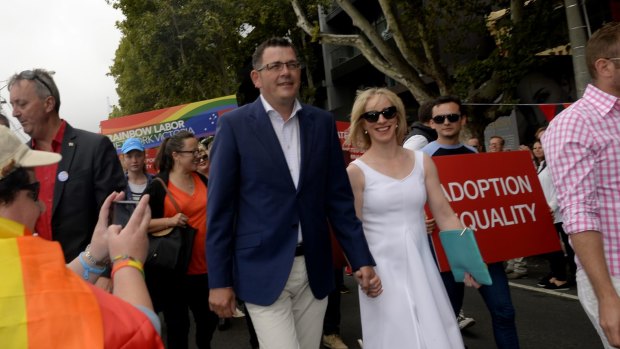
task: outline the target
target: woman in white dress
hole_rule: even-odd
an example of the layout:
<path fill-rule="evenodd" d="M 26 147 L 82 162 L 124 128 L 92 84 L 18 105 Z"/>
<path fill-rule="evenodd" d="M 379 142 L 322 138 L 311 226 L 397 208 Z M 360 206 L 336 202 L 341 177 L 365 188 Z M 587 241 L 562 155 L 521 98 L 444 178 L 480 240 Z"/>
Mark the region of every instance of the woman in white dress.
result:
<path fill-rule="evenodd" d="M 464 348 L 459 328 L 430 249 L 425 224 L 424 206 L 427 202 L 440 230 L 462 229 L 462 225 L 450 206 L 441 189 L 436 169 L 430 157 L 418 151 L 413 152 L 400 146 L 406 131 L 406 122 L 403 102 L 392 92 L 383 88 L 372 88 L 359 93 L 352 109 L 350 133 L 347 142 L 366 151 L 360 158 L 351 163 L 347 169 L 354 193 L 356 213 L 363 223 L 366 238 L 377 265 L 376 270 L 382 281 L 383 293 L 374 299 L 360 295 L 360 303 L 364 349 L 421 348 L 438 349 Z M 468 274 L 465 281 L 469 286 L 475 283 Z"/>

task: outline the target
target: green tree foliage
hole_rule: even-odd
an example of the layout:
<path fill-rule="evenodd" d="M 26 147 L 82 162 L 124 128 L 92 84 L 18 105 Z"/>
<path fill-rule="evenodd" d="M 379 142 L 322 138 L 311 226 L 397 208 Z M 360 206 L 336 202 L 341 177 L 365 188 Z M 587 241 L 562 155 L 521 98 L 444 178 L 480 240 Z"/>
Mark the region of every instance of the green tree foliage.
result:
<path fill-rule="evenodd" d="M 518 82 L 525 74 L 544 62 L 545 58 L 537 57 L 536 53 L 567 42 L 565 30 L 563 12 L 557 10 L 558 1 L 534 0 L 525 5 L 525 0 L 490 1 L 486 0 L 377 0 L 377 13 L 387 22 L 387 30 L 380 32 L 373 23 L 377 18 L 361 12 L 359 6 L 371 6 L 372 2 L 357 2 L 350 0 L 334 0 L 352 21 L 352 30 L 339 33 L 320 32 L 316 22 L 309 20 L 298 0 L 290 0 L 298 18 L 298 25 L 315 40 L 323 43 L 356 47 L 375 68 L 405 86 L 419 103 L 442 94 L 458 94 L 468 101 L 480 102 L 497 101 L 514 101 L 514 90 Z M 501 16 L 494 16 L 495 20 L 490 22 L 491 14 L 502 9 L 509 9 Z"/>
<path fill-rule="evenodd" d="M 127 19 L 117 24 L 123 34 L 110 73 L 116 80 L 121 112 L 116 114 L 129 114 L 201 100 L 234 93 L 238 84 L 236 73 L 239 64 L 241 36 L 239 30 L 242 20 L 235 15 L 236 9 L 230 1 L 222 0 L 189 0 L 185 1 L 153 0 L 110 0 L 111 5 L 122 11 Z"/>
<path fill-rule="evenodd" d="M 161 108 L 236 93 L 242 103 L 254 98 L 258 93 L 249 80 L 251 56 L 256 46 L 269 37 L 278 36 L 289 37 L 300 50 L 300 57 L 308 67 L 302 88 L 302 99 L 307 102 L 313 102 L 315 94 L 314 81 L 321 78 L 322 63 L 314 57 L 320 56 L 320 44 L 310 43 L 306 34 L 296 26 L 296 19 L 287 0 L 258 1 L 250 0 L 107 0 L 109 4 L 122 11 L 127 19 L 117 24 L 122 32 L 122 38 L 109 74 L 115 78 L 120 105 L 109 117 L 114 117 Z M 312 13 L 311 18 L 317 17 L 316 4 L 304 8 Z"/>

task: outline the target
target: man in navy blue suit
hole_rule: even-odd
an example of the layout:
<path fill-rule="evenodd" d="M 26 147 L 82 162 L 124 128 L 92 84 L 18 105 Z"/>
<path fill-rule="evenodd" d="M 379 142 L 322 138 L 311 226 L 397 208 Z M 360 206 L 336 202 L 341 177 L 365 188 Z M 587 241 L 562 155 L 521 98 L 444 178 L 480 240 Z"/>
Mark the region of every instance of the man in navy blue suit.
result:
<path fill-rule="evenodd" d="M 330 113 L 308 105 L 303 105 L 297 100 L 300 84 L 301 64 L 291 43 L 284 38 L 272 38 L 258 46 L 252 58 L 251 79 L 261 94 L 256 101 L 224 115 L 219 120 L 211 155 L 208 201 L 208 229 L 206 245 L 210 287 L 209 304 L 220 317 L 231 317 L 235 309 L 235 296 L 244 300 L 254 323 L 261 347 L 273 349 L 319 348 L 327 297 L 334 285 L 330 237 L 327 225 L 329 221 L 354 270 L 364 295 L 376 298 L 382 291 L 380 278 L 374 273 L 374 262 L 363 233 L 361 222 L 355 216 L 352 191 L 348 179 L 333 117 Z"/>

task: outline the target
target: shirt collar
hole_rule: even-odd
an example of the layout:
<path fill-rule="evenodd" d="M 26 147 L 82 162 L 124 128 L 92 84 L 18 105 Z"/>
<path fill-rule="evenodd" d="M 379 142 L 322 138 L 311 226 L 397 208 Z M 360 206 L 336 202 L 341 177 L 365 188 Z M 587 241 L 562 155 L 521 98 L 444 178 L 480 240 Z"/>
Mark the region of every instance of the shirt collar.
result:
<path fill-rule="evenodd" d="M 260 97 L 261 102 L 265 110 L 268 115 L 272 115 L 274 112 L 276 116 L 282 117 L 281 114 L 274 109 L 261 94 Z M 291 119 L 296 116 L 296 115 L 302 108 L 301 103 L 297 100 L 299 99 L 295 99 L 293 110 L 289 119 Z"/>
<path fill-rule="evenodd" d="M 67 124 L 65 120 L 61 120 L 61 123 L 56 135 L 52 141 L 52 150 L 57 153 L 59 153 L 61 149 L 63 139 Z M 36 147 L 36 143 L 35 139 L 32 139 L 32 147 L 33 149 L 37 149 Z"/>
<path fill-rule="evenodd" d="M 617 97 L 607 93 L 592 84 L 588 84 L 583 96 L 587 100 L 591 101 L 594 107 L 603 117 L 610 114 L 612 110 L 616 109 L 616 110 L 620 109 L 620 99 Z"/>

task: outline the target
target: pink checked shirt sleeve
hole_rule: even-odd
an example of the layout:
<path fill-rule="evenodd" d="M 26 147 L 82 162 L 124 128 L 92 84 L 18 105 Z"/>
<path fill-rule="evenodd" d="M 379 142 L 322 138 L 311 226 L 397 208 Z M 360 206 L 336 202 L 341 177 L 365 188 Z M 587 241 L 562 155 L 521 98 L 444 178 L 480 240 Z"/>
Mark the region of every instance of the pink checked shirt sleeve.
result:
<path fill-rule="evenodd" d="M 591 230 L 602 233 L 607 263 L 612 275 L 620 277 L 620 103 L 618 98 L 604 92 L 592 85 L 588 85 L 583 97 L 553 119 L 545 133 L 542 140 L 546 160 L 551 171 L 553 182 L 556 188 L 560 207 L 564 220 L 564 229 L 569 235 Z"/>

